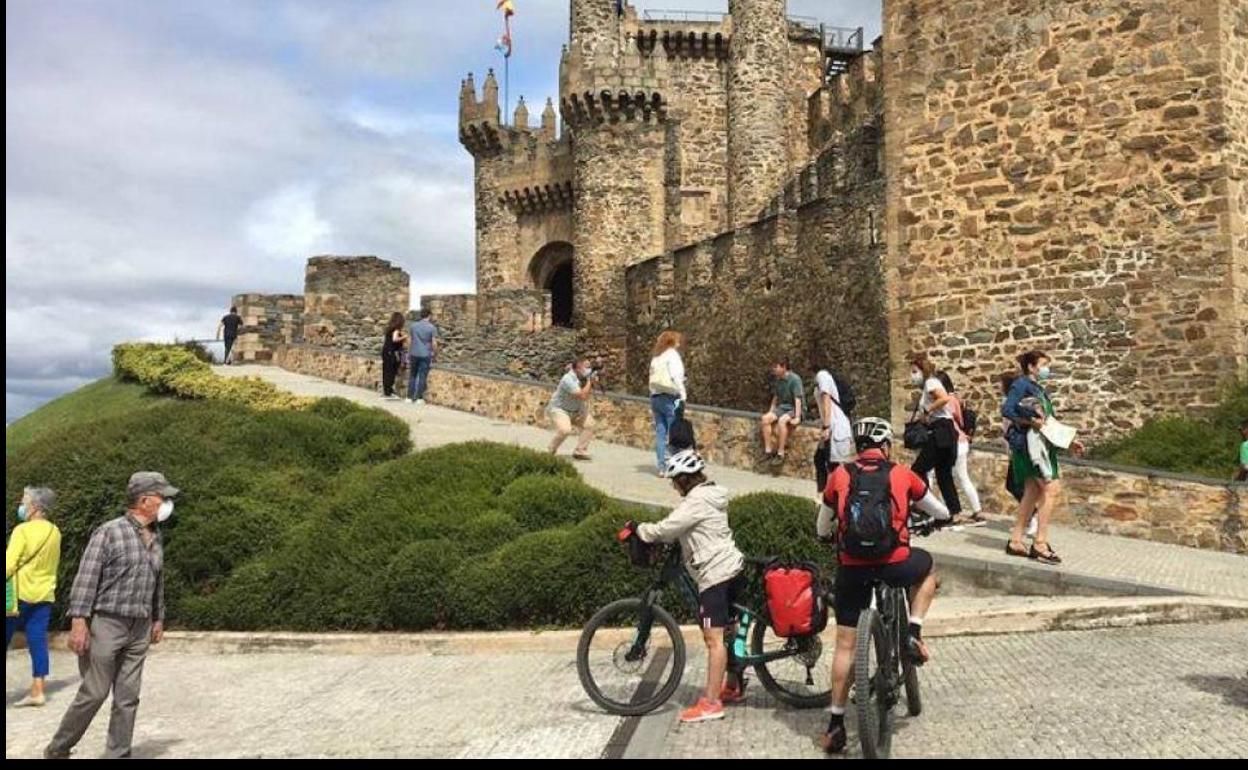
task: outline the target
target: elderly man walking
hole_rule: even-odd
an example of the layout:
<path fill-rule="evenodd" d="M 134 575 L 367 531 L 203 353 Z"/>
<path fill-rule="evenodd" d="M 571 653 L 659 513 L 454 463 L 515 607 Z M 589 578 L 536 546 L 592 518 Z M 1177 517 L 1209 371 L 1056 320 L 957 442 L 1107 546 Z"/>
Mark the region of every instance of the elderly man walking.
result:
<path fill-rule="evenodd" d="M 113 697 L 105 758 L 129 758 L 140 693 L 142 674 L 149 646 L 160 642 L 163 634 L 164 604 L 162 539 L 156 524 L 168 520 L 178 491 L 160 473 L 139 472 L 132 475 L 127 486 L 127 512 L 95 529 L 83 554 L 71 591 L 68 612 L 72 622 L 69 646 L 77 654 L 83 683 L 44 753 L 46 759 L 67 758 L 86 731 L 111 690 Z"/>

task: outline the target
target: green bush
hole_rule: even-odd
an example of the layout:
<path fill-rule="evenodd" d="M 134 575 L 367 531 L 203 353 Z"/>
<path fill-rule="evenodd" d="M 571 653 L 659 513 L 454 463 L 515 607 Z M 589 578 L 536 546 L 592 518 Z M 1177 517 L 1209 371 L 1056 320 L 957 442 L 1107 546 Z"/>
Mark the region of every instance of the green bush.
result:
<path fill-rule="evenodd" d="M 412 543 L 401 550 L 389 564 L 382 584 L 386 595 L 388 625 L 396 628 L 419 629 L 446 627 L 448 618 L 447 595 L 448 584 L 456 568 L 463 564 L 464 554 L 456 544 L 448 540 L 426 540 Z"/>
<path fill-rule="evenodd" d="M 1243 420 L 1248 417 L 1248 382 L 1227 386 L 1219 405 L 1204 418 L 1168 417 L 1148 421 L 1141 427 L 1121 438 L 1095 445 L 1089 454 L 1089 458 L 1113 463 L 1208 476 L 1217 479 L 1228 479 L 1234 474 L 1238 463 L 1238 450 L 1242 439 L 1239 429 Z"/>
<path fill-rule="evenodd" d="M 510 516 L 500 512 L 490 511 L 467 520 L 452 528 L 455 540 L 467 554 L 487 553 L 525 534 L 525 529 Z"/>
<path fill-rule="evenodd" d="M 776 493 L 762 492 L 746 495 L 733 499 L 729 506 L 729 520 L 739 547 L 747 556 L 756 558 L 775 557 L 788 561 L 814 561 L 826 569 L 831 559 L 830 547 L 820 543 L 815 536 L 816 503 L 811 499 Z"/>
<path fill-rule="evenodd" d="M 59 604 L 63 608 L 83 548 L 93 528 L 123 512 L 126 481 L 135 470 L 159 470 L 183 490 L 173 519 L 164 526 L 167 554 L 167 598 L 173 623 L 186 622 L 180 613 L 185 606 L 212 627 L 236 626 L 244 609 L 233 598 L 215 600 L 223 612 L 207 619 L 204 605 L 189 600 L 235 585 L 239 572 L 276 551 L 295 525 L 325 508 L 337 476 L 354 472 L 358 451 L 382 438 L 387 442 L 386 461 L 407 452 L 407 439 L 396 440 L 404 426 L 397 418 L 369 419 L 373 432 L 339 428 L 350 414 L 333 419 L 311 412 L 258 411 L 226 402 L 168 400 L 161 404 L 39 434 L 17 454 L 6 456 L 6 494 L 12 510 L 26 485 L 47 485 L 58 493 L 58 506 L 52 517 L 63 533 Z M 251 614 L 269 624 L 274 614 L 267 610 Z"/>
<path fill-rule="evenodd" d="M 606 496 L 579 479 L 562 477 L 526 476 L 513 481 L 503 492 L 498 502 L 500 510 L 509 515 L 527 531 L 534 531 L 572 524 L 601 509 L 607 500 Z"/>

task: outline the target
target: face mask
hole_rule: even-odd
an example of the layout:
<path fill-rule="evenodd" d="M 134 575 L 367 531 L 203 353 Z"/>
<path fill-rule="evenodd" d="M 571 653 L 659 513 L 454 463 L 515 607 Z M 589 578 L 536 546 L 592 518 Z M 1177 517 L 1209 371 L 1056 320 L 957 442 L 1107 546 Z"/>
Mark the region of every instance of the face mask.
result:
<path fill-rule="evenodd" d="M 919 385 L 923 384 L 924 380 L 922 372 L 912 371 L 910 378 L 912 384 Z"/>
<path fill-rule="evenodd" d="M 174 502 L 170 500 L 163 501 L 158 509 L 157 516 L 157 521 L 162 523 L 168 520 L 172 515 L 174 508 Z"/>
<path fill-rule="evenodd" d="M 28 520 L 28 510 L 26 504 L 20 504 L 16 512 L 16 517 L 19 522 L 24 522 Z"/>
<path fill-rule="evenodd" d="M 1046 365 L 1039 368 L 1037 375 L 1039 380 L 1046 380 L 1050 379 L 1051 375 L 1050 367 Z"/>

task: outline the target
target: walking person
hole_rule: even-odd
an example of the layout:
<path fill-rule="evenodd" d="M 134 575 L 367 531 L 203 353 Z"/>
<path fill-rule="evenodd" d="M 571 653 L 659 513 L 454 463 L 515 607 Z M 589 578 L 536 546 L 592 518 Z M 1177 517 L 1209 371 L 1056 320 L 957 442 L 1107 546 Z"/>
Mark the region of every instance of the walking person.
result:
<path fill-rule="evenodd" d="M 82 684 L 44 753 L 46 759 L 68 758 L 111 693 L 113 698 L 105 758 L 129 758 L 145 662 L 150 644 L 158 644 L 163 636 L 165 611 L 162 538 L 157 524 L 170 518 L 178 491 L 158 472 L 136 472 L 127 485 L 127 509 L 124 514 L 96 528 L 83 552 L 72 588 L 67 614 L 71 618 L 70 649 L 78 655 Z"/>
<path fill-rule="evenodd" d="M 6 581 L 12 607 L 6 607 L 6 653 L 17 631 L 25 633 L 32 667 L 32 681 L 29 694 L 17 702 L 17 707 L 42 707 L 46 704 L 45 683 L 50 671 L 48 629 L 54 602 L 57 577 L 61 553 L 61 532 L 49 519 L 57 498 L 52 490 L 44 487 L 26 487 L 16 514 L 18 524 L 13 530 L 6 549 Z"/>
<path fill-rule="evenodd" d="M 555 431 L 549 447 L 550 454 L 557 454 L 562 443 L 576 428 L 580 434 L 573 459 L 589 461 L 588 448 L 593 436 L 593 420 L 590 410 L 590 398 L 596 377 L 587 358 L 580 358 L 575 361 L 559 382 L 547 407 L 547 411 Z"/>
<path fill-rule="evenodd" d="M 931 439 L 920 448 L 911 468 L 920 478 L 926 479 L 929 472 L 934 469 L 943 502 L 951 514 L 951 523 L 955 525 L 963 523 L 959 518 L 962 509 L 954 478 L 954 469 L 957 460 L 958 436 L 952 413 L 950 395 L 937 377 L 935 364 L 924 354 L 912 359 L 911 384 L 922 389 L 919 401 L 918 410 L 931 430 Z"/>
<path fill-rule="evenodd" d="M 382 360 L 382 372 L 383 398 L 390 400 L 397 400 L 398 396 L 394 393 L 394 385 L 402 363 L 407 336 L 404 330 L 406 320 L 401 312 L 394 312 L 391 317 L 384 334 L 381 352 Z"/>
<path fill-rule="evenodd" d="M 817 492 L 821 495 L 826 488 L 828 477 L 837 467 L 854 459 L 855 455 L 851 417 L 855 401 L 853 392 L 844 381 L 838 381 L 828 367 L 823 367 L 815 374 L 816 388 L 815 395 L 822 426 L 821 437 L 814 459 L 816 474 Z"/>
<path fill-rule="evenodd" d="M 655 429 L 655 448 L 658 477 L 666 478 L 666 466 L 670 433 L 672 426 L 687 400 L 687 391 L 684 365 L 679 351 L 683 344 L 683 335 L 675 331 L 669 330 L 661 333 L 656 341 L 650 363 L 649 378 L 650 401 Z"/>
<path fill-rule="evenodd" d="M 957 434 L 957 453 L 954 469 L 954 477 L 960 495 L 965 498 L 971 509 L 972 515 L 962 520 L 963 526 L 970 527 L 986 526 L 987 521 L 982 515 L 982 507 L 977 488 L 969 473 L 969 455 L 975 426 L 968 423 L 968 410 L 965 409 L 949 375 L 943 369 L 936 374 L 950 397 L 949 404 Z M 934 471 L 928 473 L 929 486 L 933 483 Z"/>
<path fill-rule="evenodd" d="M 237 313 L 237 306 L 231 306 L 227 315 L 223 316 L 219 323 L 215 338 L 224 340 L 224 347 L 223 364 L 233 364 L 232 352 L 241 326 L 243 322 L 241 316 Z"/>
<path fill-rule="evenodd" d="M 1007 437 L 1011 450 L 1011 469 L 1014 479 L 1024 484 L 1024 492 L 1005 552 L 1010 555 L 1025 557 L 1048 564 L 1062 563 L 1048 539 L 1051 516 L 1061 490 L 1056 446 L 1049 445 L 1038 433 L 1047 419 L 1056 419 L 1055 411 L 1048 393 L 1043 384 L 1051 378 L 1050 357 L 1042 351 L 1033 350 L 1018 356 L 1021 374 L 1011 386 L 1002 409 L 1003 416 L 1010 422 Z M 1024 531 L 1034 513 L 1036 517 L 1035 535 L 1029 548 L 1024 542 Z M 1083 444 L 1077 440 L 1070 446 L 1077 455 L 1083 454 Z M 1037 441 L 1046 451 L 1042 457 L 1036 455 Z M 1036 404 L 1035 408 L 1029 407 L 1029 401 Z"/>
<path fill-rule="evenodd" d="M 411 369 L 407 398 L 408 403 L 414 402 L 418 405 L 424 405 L 424 396 L 426 392 L 428 374 L 432 363 L 438 354 L 440 334 L 431 317 L 431 312 L 427 309 L 421 309 L 419 320 L 410 326 L 409 341 L 409 361 Z"/>

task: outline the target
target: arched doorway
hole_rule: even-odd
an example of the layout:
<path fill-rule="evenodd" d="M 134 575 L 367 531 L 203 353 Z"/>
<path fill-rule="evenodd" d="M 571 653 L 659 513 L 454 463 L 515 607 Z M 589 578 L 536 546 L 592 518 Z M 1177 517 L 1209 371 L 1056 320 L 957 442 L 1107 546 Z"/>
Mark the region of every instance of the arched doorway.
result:
<path fill-rule="evenodd" d="M 551 306 L 552 324 L 558 326 L 571 327 L 574 307 L 573 254 L 572 244 L 564 242 L 552 242 L 541 248 L 532 258 L 529 269 L 530 277 L 535 288 L 551 292 Z"/>

